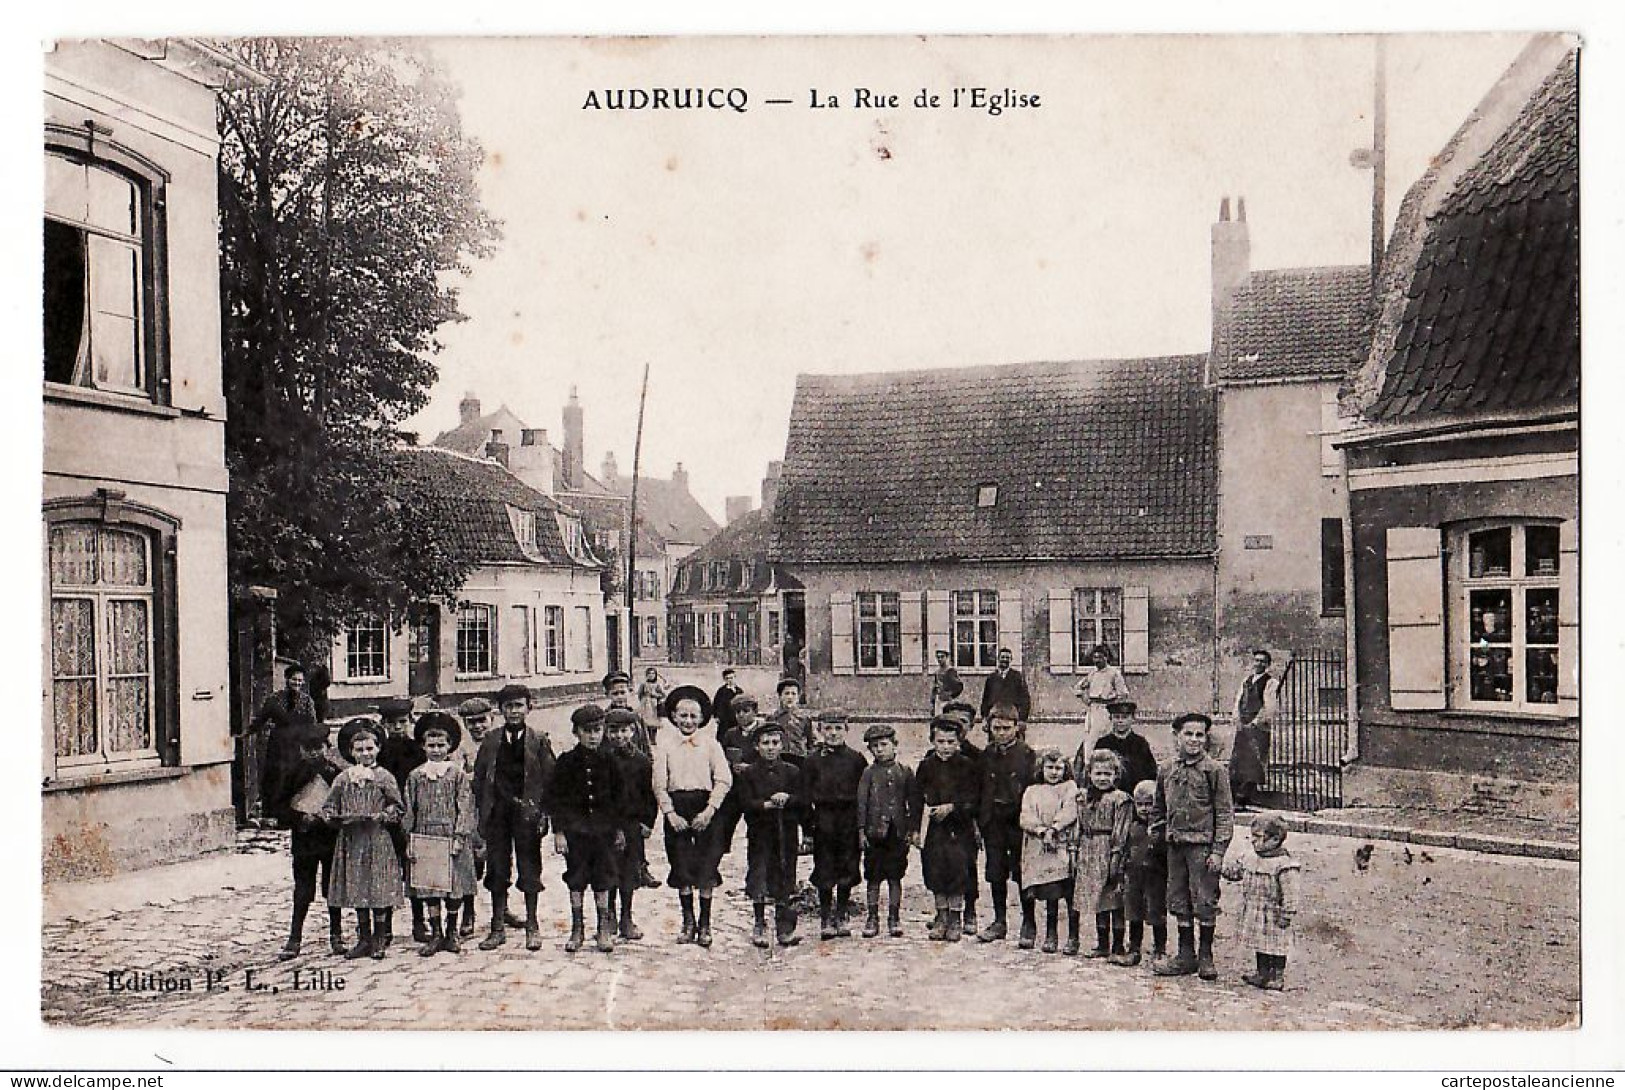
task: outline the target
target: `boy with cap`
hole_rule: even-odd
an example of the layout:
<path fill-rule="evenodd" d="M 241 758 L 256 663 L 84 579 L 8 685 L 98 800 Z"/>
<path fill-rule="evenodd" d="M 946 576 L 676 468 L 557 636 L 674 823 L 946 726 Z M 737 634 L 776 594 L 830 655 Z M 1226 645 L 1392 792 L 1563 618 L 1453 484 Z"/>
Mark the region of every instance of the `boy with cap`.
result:
<path fill-rule="evenodd" d="M 641 877 L 647 870 L 646 842 L 652 835 L 659 813 L 652 782 L 652 762 L 636 749 L 634 738 L 641 721 L 637 712 L 629 707 L 611 707 L 605 714 L 606 740 L 617 766 L 623 789 L 621 820 L 624 845 L 617 854 L 618 884 L 609 897 L 611 919 L 616 919 L 616 901 L 618 896 L 618 936 L 625 941 L 639 941 L 644 936 L 633 920 L 633 902 L 635 891 L 644 884 Z"/>
<path fill-rule="evenodd" d="M 460 703 L 457 713 L 463 724 L 463 739 L 456 751 L 466 773 L 472 778 L 479 748 L 490 728 L 494 709 L 488 699 L 474 697 Z M 459 938 L 471 938 L 475 931 L 475 897 L 471 893 L 462 900 L 459 927 Z M 485 873 L 485 846 L 476 829 L 470 840 L 474 863 L 476 883 L 482 881 Z"/>
<path fill-rule="evenodd" d="M 860 849 L 856 811 L 859 782 L 868 765 L 863 756 L 845 742 L 849 715 L 842 709 L 825 709 L 818 714 L 819 743 L 803 762 L 804 793 L 809 810 L 808 825 L 812 835 L 814 864 L 810 881 L 818 891 L 820 906 L 821 940 L 850 936 L 851 889 L 859 882 Z"/>
<path fill-rule="evenodd" d="M 875 724 L 865 731 L 864 740 L 875 760 L 860 775 L 856 805 L 856 816 L 867 889 L 867 916 L 863 937 L 875 937 L 879 932 L 879 906 L 881 881 L 888 885 L 888 933 L 893 937 L 901 937 L 901 883 L 908 866 L 909 838 L 919 823 L 913 772 L 897 760 L 896 728 L 886 724 Z"/>
<path fill-rule="evenodd" d="M 915 772 L 915 806 L 927 825 L 920 848 L 925 884 L 935 897 L 937 913 L 928 936 L 931 940 L 957 942 L 962 938 L 964 894 L 967 887 L 967 862 L 974 839 L 975 819 L 979 803 L 979 781 L 976 767 L 960 750 L 961 737 L 959 721 L 941 716 L 930 723 L 930 749 Z"/>
<path fill-rule="evenodd" d="M 529 729 L 526 722 L 530 693 L 525 686 L 512 682 L 499 692 L 497 702 L 503 720 L 501 729 L 488 733 L 476 760 L 474 783 L 480 834 L 488 849 L 485 884 L 492 897 L 492 920 L 488 936 L 480 944 L 481 950 L 492 950 L 506 942 L 505 921 L 510 874 L 517 870 L 517 884 L 525 900 L 526 949 L 533 951 L 542 949 L 536 905 L 541 888 L 541 843 L 547 824 L 547 793 L 556 760 L 546 734 Z"/>
<path fill-rule="evenodd" d="M 554 821 L 556 848 L 566 859 L 565 881 L 571 903 L 571 931 L 564 950 L 573 954 L 584 945 L 584 892 L 591 887 L 596 911 L 595 945 L 601 953 L 613 951 L 615 926 L 609 913 L 608 896 L 619 884 L 617 861 L 626 846 L 623 809 L 627 795 L 616 760 L 603 746 L 606 712 L 596 704 L 585 704 L 572 713 L 571 722 L 578 744 L 557 758 L 551 785 L 551 811 Z"/>
<path fill-rule="evenodd" d="M 734 725 L 726 731 L 718 730 L 718 737 L 734 776 L 734 786 L 723 800 L 715 820 L 713 844 L 719 864 L 721 857 L 730 853 L 741 817 L 737 791 L 738 774 L 755 759 L 755 750 L 750 738 L 758 719 L 758 704 L 755 697 L 741 691 L 731 698 L 731 708 Z"/>
<path fill-rule="evenodd" d="M 378 709 L 384 736 L 376 763 L 395 777 L 399 789 L 404 793 L 407 776 L 427 759 L 423 749 L 412 734 L 412 701 L 406 698 L 390 698 L 381 702 Z M 407 835 L 399 823 L 387 826 L 402 872 L 410 887 L 410 863 L 407 857 Z M 419 943 L 427 942 L 429 937 L 423 901 L 413 896 L 410 900 L 413 922 L 412 939 Z"/>
<path fill-rule="evenodd" d="M 737 781 L 740 805 L 747 825 L 747 871 L 746 892 L 753 902 L 754 920 L 752 943 L 761 949 L 768 946 L 765 913 L 767 901 L 774 901 L 777 939 L 783 947 L 798 944 L 795 901 L 798 846 L 795 820 L 804 802 L 801 770 L 782 759 L 785 731 L 777 721 L 767 720 L 754 727 L 752 738 L 759 758 L 744 768 Z"/>
<path fill-rule="evenodd" d="M 1188 712 L 1173 720 L 1177 749 L 1175 757 L 1160 769 L 1156 783 L 1150 827 L 1153 835 L 1160 832 L 1166 837 L 1168 865 L 1167 908 L 1177 919 L 1179 948 L 1175 956 L 1155 963 L 1154 973 L 1165 976 L 1197 974 L 1204 980 L 1217 979 L 1212 949 L 1220 872 L 1233 832 L 1234 815 L 1227 769 L 1206 752 L 1212 720 L 1202 713 Z M 1200 950 L 1196 948 L 1195 931 L 1200 925 Z"/>
<path fill-rule="evenodd" d="M 978 825 L 985 850 L 985 876 L 990 886 L 994 918 L 978 938 L 987 943 L 1006 937 L 1008 884 L 1015 883 L 1021 905 L 1022 920 L 1019 944 L 1021 949 L 1031 949 L 1037 940 L 1033 900 L 1022 890 L 1021 859 L 1024 837 L 1020 824 L 1021 801 L 1027 787 L 1042 781 L 1036 753 L 1019 737 L 1018 712 L 1014 705 L 1000 702 L 990 708 L 989 724 L 992 740 L 980 760 Z"/>
<path fill-rule="evenodd" d="M 1135 730 L 1136 704 L 1129 699 L 1111 701 L 1107 706 L 1110 722 L 1109 731 L 1094 740 L 1093 748 L 1110 750 L 1119 756 L 1123 771 L 1115 787 L 1131 795 L 1140 782 L 1156 780 L 1158 764 L 1147 740 Z M 1088 763 L 1088 755 L 1081 746 L 1073 765 L 1081 776 Z"/>
<path fill-rule="evenodd" d="M 607 702 L 607 708 L 631 708 L 636 711 L 633 701 L 633 691 L 630 676 L 622 671 L 612 671 L 604 676 L 601 683 Z M 640 715 L 637 729 L 634 733 L 634 746 L 646 757 L 650 757 L 652 741 L 648 730 Z"/>
<path fill-rule="evenodd" d="M 968 842 L 966 853 L 967 867 L 964 896 L 963 927 L 967 934 L 976 935 L 978 931 L 977 905 L 979 894 L 980 870 L 978 861 L 981 847 L 979 831 Z M 943 716 L 959 723 L 960 751 L 976 769 L 979 777 L 984 750 L 973 742 L 970 737 L 972 728 L 977 720 L 977 709 L 967 701 L 951 701 L 944 707 Z"/>
<path fill-rule="evenodd" d="M 281 729 L 291 730 L 298 757 L 276 778 L 276 792 L 265 799 L 267 811 L 283 827 L 291 830 L 290 844 L 293 882 L 293 907 L 288 939 L 277 960 L 288 961 L 300 953 L 304 922 L 316 895 L 319 874 L 321 892 L 326 899 L 329 888 L 337 830 L 320 819 L 320 811 L 330 785 L 342 770 L 328 753 L 328 730 L 311 722 Z M 342 909 L 329 905 L 330 945 L 333 954 L 343 955 Z"/>

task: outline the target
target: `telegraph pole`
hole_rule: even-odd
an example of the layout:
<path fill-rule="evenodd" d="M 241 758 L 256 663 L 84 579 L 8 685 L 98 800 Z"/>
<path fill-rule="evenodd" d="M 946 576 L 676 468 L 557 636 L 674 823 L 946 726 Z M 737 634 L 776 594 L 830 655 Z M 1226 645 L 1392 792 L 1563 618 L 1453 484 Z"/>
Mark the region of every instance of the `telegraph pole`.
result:
<path fill-rule="evenodd" d="M 625 593 L 627 652 L 627 674 L 631 676 L 637 641 L 636 624 L 634 612 L 634 591 L 636 572 L 637 541 L 638 497 L 644 414 L 648 384 L 649 366 L 646 362 L 643 375 L 635 439 L 627 539 Z"/>

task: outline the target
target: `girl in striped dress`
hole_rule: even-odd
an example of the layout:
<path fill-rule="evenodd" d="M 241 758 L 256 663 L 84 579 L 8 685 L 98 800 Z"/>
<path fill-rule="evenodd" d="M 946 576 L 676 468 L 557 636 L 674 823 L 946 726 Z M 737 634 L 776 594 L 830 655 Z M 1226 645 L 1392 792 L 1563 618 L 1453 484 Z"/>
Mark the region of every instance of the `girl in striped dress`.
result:
<path fill-rule="evenodd" d="M 323 820 L 338 828 L 329 892 L 330 906 L 356 909 L 359 942 L 345 954 L 346 958 L 383 958 L 390 941 L 393 909 L 402 903 L 402 872 L 387 826 L 399 824 L 404 804 L 393 774 L 376 764 L 382 740 L 379 724 L 367 718 L 355 718 L 344 725 L 338 739 L 340 754 L 353 764 L 334 779 L 322 809 Z"/>
<path fill-rule="evenodd" d="M 1285 965 L 1293 947 L 1291 923 L 1299 908 L 1300 865 L 1285 849 L 1287 829 L 1281 818 L 1275 815 L 1266 815 L 1254 821 L 1251 828 L 1252 854 L 1226 865 L 1222 873 L 1227 880 L 1242 882 L 1243 905 L 1237 929 L 1242 941 L 1251 944 L 1256 953 L 1256 971 L 1242 976 L 1243 981 L 1253 986 L 1270 990 L 1282 990 Z"/>
<path fill-rule="evenodd" d="M 1120 757 L 1112 750 L 1096 749 L 1089 756 L 1084 780 L 1076 794 L 1078 809 L 1078 846 L 1072 907 L 1073 915 L 1094 914 L 1098 944 L 1084 955 L 1095 959 L 1124 952 L 1123 876 L 1129 829 L 1133 814 L 1132 799 L 1115 785 L 1122 768 Z"/>

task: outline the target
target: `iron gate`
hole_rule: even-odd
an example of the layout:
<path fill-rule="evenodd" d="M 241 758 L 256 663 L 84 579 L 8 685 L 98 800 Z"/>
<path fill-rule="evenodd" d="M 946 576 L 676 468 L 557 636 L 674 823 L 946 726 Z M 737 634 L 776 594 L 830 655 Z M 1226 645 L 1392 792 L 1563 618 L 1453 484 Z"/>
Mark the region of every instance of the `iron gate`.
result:
<path fill-rule="evenodd" d="M 1293 809 L 1312 810 L 1342 805 L 1342 758 L 1347 746 L 1346 670 L 1342 655 L 1332 651 L 1317 650 L 1302 654 L 1292 653 L 1281 677 L 1277 720 L 1271 737 L 1267 789 Z"/>

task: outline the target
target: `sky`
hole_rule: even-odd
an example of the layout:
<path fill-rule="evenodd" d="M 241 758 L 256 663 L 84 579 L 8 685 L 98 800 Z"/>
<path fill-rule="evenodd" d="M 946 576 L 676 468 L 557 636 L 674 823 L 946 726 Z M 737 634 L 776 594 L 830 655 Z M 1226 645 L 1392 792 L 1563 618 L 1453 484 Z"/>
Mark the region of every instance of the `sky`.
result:
<path fill-rule="evenodd" d="M 1350 151 L 1370 144 L 1374 50 L 1368 36 L 1084 37 L 1009 38 L 440 39 L 433 47 L 461 92 L 464 129 L 486 149 L 480 191 L 506 234 L 495 256 L 477 263 L 461 291 L 466 322 L 446 329 L 431 404 L 410 423 L 428 439 L 456 423 L 458 402 L 471 390 L 488 413 L 502 403 L 560 444 L 563 406 L 573 386 L 584 404 L 586 464 L 595 473 L 607 449 L 630 472 L 642 367 L 650 371 L 642 470 L 663 477 L 682 462 L 697 498 L 721 521 L 725 495 L 755 495 L 768 462 L 783 455 L 796 375 L 1202 352 L 1209 337 L 1210 230 L 1223 195 L 1245 196 L 1255 268 L 1368 262 L 1372 174 L 1349 164 Z M 1389 219 L 1411 183 L 1524 44 L 1521 34 L 1394 37 L 1388 44 Z M 593 90 L 694 88 L 744 89 L 747 109 L 610 111 L 583 108 Z M 999 113 L 948 105 L 953 87 L 1036 93 L 1040 106 Z M 900 96 L 898 107 L 856 107 L 857 89 Z M 915 109 L 920 90 L 942 95 L 943 107 Z M 813 92 L 839 100 L 838 108 L 810 108 Z"/>

